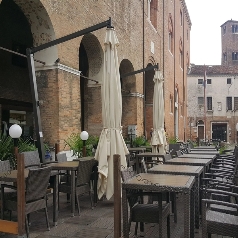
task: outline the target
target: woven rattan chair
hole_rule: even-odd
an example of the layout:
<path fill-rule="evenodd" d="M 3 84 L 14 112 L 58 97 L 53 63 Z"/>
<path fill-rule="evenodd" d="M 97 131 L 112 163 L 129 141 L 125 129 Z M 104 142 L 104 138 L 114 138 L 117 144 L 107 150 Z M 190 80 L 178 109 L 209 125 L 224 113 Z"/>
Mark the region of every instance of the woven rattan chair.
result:
<path fill-rule="evenodd" d="M 16 190 L 11 188 L 5 188 L 4 190 L 4 185 L 3 185 L 1 191 L 0 190 L 1 201 L 1 205 L 0 207 L 1 212 L 1 217 L 3 217 L 3 209 L 1 209 L 3 207 L 4 207 L 3 201 L 6 199 L 17 196 Z M 6 174 L 7 175 L 10 171 L 10 164 L 9 160 L 4 160 L 6 161 L 0 161 L 0 173 Z M 8 183 L 0 181 L 0 185 L 1 185 L 4 184 L 12 185 L 12 183 Z M 2 198 L 2 196 L 4 193 L 4 198 Z"/>
<path fill-rule="evenodd" d="M 32 168 L 37 168 L 41 167 L 41 164 L 39 155 L 38 150 L 34 150 L 36 151 L 31 151 L 23 152 L 21 153 L 25 156 L 24 157 L 25 168 L 29 168 L 34 169 Z"/>
<path fill-rule="evenodd" d="M 225 236 L 234 237 L 238 237 L 238 214 L 237 212 L 238 208 L 238 204 L 210 199 L 202 199 L 202 237 L 211 237 L 211 234 L 215 234 Z M 237 199 L 238 195 L 237 193 L 230 193 L 228 192 L 209 189 L 208 192 L 211 193 L 220 193 L 236 197 Z M 214 209 L 214 208 L 218 207 L 222 208 L 220 210 Z"/>
<path fill-rule="evenodd" d="M 76 192 L 75 190 L 76 195 L 76 199 L 78 208 L 78 212 L 80 216 L 80 211 L 79 196 L 85 194 L 85 193 L 89 193 L 91 202 L 91 206 L 93 210 L 93 205 L 92 190 L 90 184 L 90 180 L 92 173 L 93 167 L 95 164 L 95 160 L 93 159 L 89 160 L 85 160 L 79 161 L 79 162 L 76 179 L 76 186 L 75 184 Z M 71 193 L 71 186 L 70 181 L 68 182 L 63 182 L 59 184 L 59 192 L 61 192 L 69 194 Z"/>
<path fill-rule="evenodd" d="M 144 228 L 143 223 L 159 223 L 159 229 L 163 229 L 164 222 L 167 221 L 167 237 L 170 237 L 170 209 L 169 196 L 166 192 L 167 198 L 166 202 L 162 202 L 162 193 L 146 192 L 135 190 L 129 190 L 128 193 L 127 200 L 129 205 L 130 211 L 130 215 L 129 222 L 131 227 L 131 222 L 136 222 L 135 231 L 135 235 L 137 235 L 138 224 L 140 221 L 140 231 L 143 232 Z M 122 180 L 127 181 L 135 175 L 135 171 L 130 167 L 121 171 Z M 149 196 L 153 195 L 153 197 L 157 196 L 156 203 L 142 203 L 147 198 L 143 198 Z"/>
<path fill-rule="evenodd" d="M 51 167 L 45 167 L 43 168 L 31 169 L 26 180 L 26 189 L 25 198 L 26 202 L 25 205 L 26 223 L 26 227 L 27 237 L 29 237 L 29 214 L 38 210 L 43 209 L 45 210 L 46 221 L 47 223 L 47 228 L 50 229 L 48 218 L 47 203 L 46 193 L 51 172 Z M 4 209 L 11 211 L 17 211 L 17 199 L 15 198 L 6 199 L 6 201 L 4 197 Z M 9 185 L 4 185 L 7 186 Z"/>

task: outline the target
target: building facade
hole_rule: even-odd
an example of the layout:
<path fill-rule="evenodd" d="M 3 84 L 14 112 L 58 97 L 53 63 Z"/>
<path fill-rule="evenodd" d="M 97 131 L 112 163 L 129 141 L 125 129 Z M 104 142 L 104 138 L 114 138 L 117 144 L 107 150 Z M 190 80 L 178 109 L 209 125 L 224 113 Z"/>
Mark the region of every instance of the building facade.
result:
<path fill-rule="evenodd" d="M 211 140 L 209 139 L 225 141 L 231 143 L 237 143 L 238 105 L 238 96 L 237 92 L 238 88 L 238 67 L 234 66 L 228 66 L 216 65 L 210 66 L 192 65 L 191 70 L 188 76 L 188 88 L 187 86 L 188 94 L 188 132 L 187 137 L 194 141 L 197 138 Z M 206 83 L 204 88 L 204 77 L 206 71 Z"/>
<path fill-rule="evenodd" d="M 27 48 L 35 47 L 107 20 L 111 17 L 119 41 L 118 54 L 120 65 L 119 69 L 121 76 L 134 71 L 158 64 L 164 76 L 165 124 L 168 134 L 184 139 L 186 135 L 186 100 L 187 71 L 189 64 L 191 23 L 185 1 L 181 0 L 139 0 L 123 1 L 96 0 L 80 1 L 22 0 L 0 0 L 0 7 L 0 121 L 6 122 L 8 127 L 15 122 L 22 126 L 24 136 L 34 136 L 34 122 L 32 94 L 29 80 L 27 63 L 24 57 L 11 52 L 17 52 L 24 55 Z M 38 52 L 34 54 L 39 102 L 44 141 L 52 145 L 56 142 L 60 143 L 60 148 L 64 148 L 64 140 L 71 134 L 86 130 L 92 135 L 99 135 L 102 129 L 101 100 L 101 91 L 100 84 L 102 75 L 105 29 L 101 29 L 63 43 Z M 152 118 L 153 80 L 154 70 L 121 78 L 122 91 L 123 113 L 122 117 L 123 137 L 128 137 L 128 128 L 136 127 L 136 136 L 143 135 L 149 138 L 149 132 L 153 125 Z"/>
<path fill-rule="evenodd" d="M 229 20 L 222 24 L 221 27 L 221 37 L 222 49 L 221 64 L 224 65 L 238 65 L 238 21 L 233 20 Z"/>

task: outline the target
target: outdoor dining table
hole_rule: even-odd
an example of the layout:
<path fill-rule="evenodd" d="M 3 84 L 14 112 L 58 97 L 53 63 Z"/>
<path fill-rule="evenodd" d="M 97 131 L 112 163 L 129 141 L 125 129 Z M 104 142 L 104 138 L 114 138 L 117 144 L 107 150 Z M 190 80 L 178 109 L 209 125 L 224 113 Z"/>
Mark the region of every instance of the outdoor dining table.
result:
<path fill-rule="evenodd" d="M 208 171 L 212 163 L 212 159 L 204 159 L 188 158 L 183 158 L 177 157 L 172 159 L 171 159 L 164 162 L 166 164 L 183 165 L 199 166 L 203 166 L 204 168 L 204 173 Z"/>
<path fill-rule="evenodd" d="M 213 150 L 215 151 L 209 150 L 192 150 L 188 153 L 191 154 L 203 154 L 208 155 L 206 154 L 214 155 L 218 155 L 219 153 L 220 152 Z"/>
<path fill-rule="evenodd" d="M 195 192 L 194 196 L 195 194 L 194 200 L 195 198 L 195 227 L 198 228 L 199 228 L 199 224 L 200 206 L 200 190 L 201 178 L 203 177 L 203 173 L 204 167 L 202 166 L 195 166 L 183 165 L 163 164 L 158 164 L 160 165 L 156 165 L 147 171 L 149 172 L 147 173 L 164 174 L 180 175 L 195 176 Z"/>
<path fill-rule="evenodd" d="M 132 189 L 145 191 L 150 192 L 179 192 L 183 194 L 184 214 L 184 238 L 190 238 L 194 237 L 194 191 L 195 177 L 193 176 L 176 175 L 164 174 L 140 173 L 133 177 L 133 178 L 126 181 L 122 183 L 122 193 L 123 225 L 123 234 L 125 238 L 129 238 L 129 231 L 130 229 L 128 221 L 128 214 L 127 195 Z M 159 237 L 162 237 L 162 231 L 158 231 L 160 232 Z"/>
<path fill-rule="evenodd" d="M 154 157 L 158 158 L 162 158 L 164 162 L 164 156 L 157 153 L 147 152 L 143 152 L 145 153 L 140 153 L 136 155 L 135 160 L 136 158 L 136 169 L 137 173 L 142 172 L 140 171 L 139 170 L 140 166 L 139 165 L 140 163 L 140 159 L 144 158 L 146 163 L 149 157 L 150 158 Z"/>
<path fill-rule="evenodd" d="M 142 147 L 132 147 L 128 148 L 128 151 L 131 153 L 135 153 L 136 154 L 140 153 L 145 152 L 146 148 Z"/>
<path fill-rule="evenodd" d="M 78 167 L 80 160 L 84 160 L 91 159 L 94 157 L 82 157 L 84 158 L 79 158 L 78 160 L 62 162 L 58 163 L 52 163 L 47 166 L 49 166 L 53 169 L 51 170 L 64 171 L 70 172 L 71 176 L 70 182 L 71 184 L 71 212 L 72 216 L 74 216 L 75 210 L 75 183 L 76 173 L 78 169 Z M 96 163 L 96 160 L 95 161 Z"/>
<path fill-rule="evenodd" d="M 54 171 L 51 171 L 51 176 L 53 180 L 53 222 L 55 226 L 57 226 L 58 216 L 58 173 Z M 0 181 L 5 182 L 17 183 L 17 170 L 12 170 L 8 172 L 10 173 L 0 173 Z M 25 181 L 27 178 L 29 173 L 29 169 L 24 169 L 24 175 Z"/>
<path fill-rule="evenodd" d="M 187 153 L 189 154 L 184 154 L 177 156 L 180 158 L 187 158 L 202 159 L 212 159 L 213 162 L 215 160 L 217 156 L 214 154 L 215 155 L 211 154 L 203 154 L 195 153 L 197 154 L 193 153 Z"/>

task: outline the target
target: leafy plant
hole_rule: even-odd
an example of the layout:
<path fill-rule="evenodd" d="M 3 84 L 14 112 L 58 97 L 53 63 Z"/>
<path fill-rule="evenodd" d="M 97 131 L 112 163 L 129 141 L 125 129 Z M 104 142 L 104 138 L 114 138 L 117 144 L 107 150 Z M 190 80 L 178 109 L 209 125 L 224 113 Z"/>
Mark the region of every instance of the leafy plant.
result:
<path fill-rule="evenodd" d="M 73 156 L 77 156 L 79 158 L 83 156 L 83 142 L 81 138 L 80 139 L 80 134 L 72 133 L 65 141 L 65 147 L 68 146 L 73 152 Z M 93 155 L 93 151 L 92 150 L 97 148 L 98 143 L 99 139 L 99 137 L 97 136 L 93 136 L 91 135 L 85 143 L 86 149 L 86 154 L 87 156 L 91 156 Z"/>
<path fill-rule="evenodd" d="M 25 139 L 19 138 L 18 143 L 18 149 L 19 153 L 20 153 L 28 151 L 35 151 L 37 149 L 35 145 L 31 143 L 31 141 L 27 139 Z"/>
<path fill-rule="evenodd" d="M 222 145 L 219 149 L 219 154 L 224 154 L 224 151 L 228 149 L 228 145 Z"/>
<path fill-rule="evenodd" d="M 139 137 L 135 137 L 135 139 L 133 139 L 132 143 L 133 147 L 134 147 L 149 146 L 150 144 L 146 139 L 144 136 L 137 136 Z"/>
<path fill-rule="evenodd" d="M 174 144 L 178 143 L 179 139 L 178 137 L 169 137 L 168 140 L 169 145 L 170 144 Z"/>

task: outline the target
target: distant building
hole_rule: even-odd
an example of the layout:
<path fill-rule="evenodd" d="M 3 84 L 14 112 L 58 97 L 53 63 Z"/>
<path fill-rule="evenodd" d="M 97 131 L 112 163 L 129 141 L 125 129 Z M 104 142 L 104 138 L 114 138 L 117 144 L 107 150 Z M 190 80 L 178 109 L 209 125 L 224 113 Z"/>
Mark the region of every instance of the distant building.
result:
<path fill-rule="evenodd" d="M 221 25 L 221 39 L 222 49 L 221 64 L 224 65 L 238 65 L 238 21 L 231 20 L 227 20 L 224 24 Z"/>
<path fill-rule="evenodd" d="M 188 74 L 187 88 L 188 98 L 188 121 L 187 138 L 194 140 L 198 137 L 200 139 L 210 139 L 226 141 L 232 143 L 238 142 L 238 135 L 236 130 L 238 123 L 238 44 L 238 21 L 230 20 L 221 25 L 221 38 L 222 50 L 221 65 L 214 65 L 208 66 L 191 64 Z M 204 78 L 206 78 L 205 83 L 206 87 L 204 89 Z"/>
<path fill-rule="evenodd" d="M 188 83 L 187 87 L 188 93 L 188 132 L 187 137 L 193 140 L 197 137 L 200 139 L 204 139 L 205 134 L 204 129 L 204 123 L 206 130 L 206 139 L 218 139 L 232 143 L 237 141 L 236 125 L 238 121 L 238 66 L 227 66 L 215 65 L 211 66 L 197 65 L 192 65 L 191 70 L 188 76 Z M 205 94 L 204 91 L 204 73 L 206 69 L 206 81 Z M 204 94 L 205 96 L 205 103 L 204 100 Z"/>

